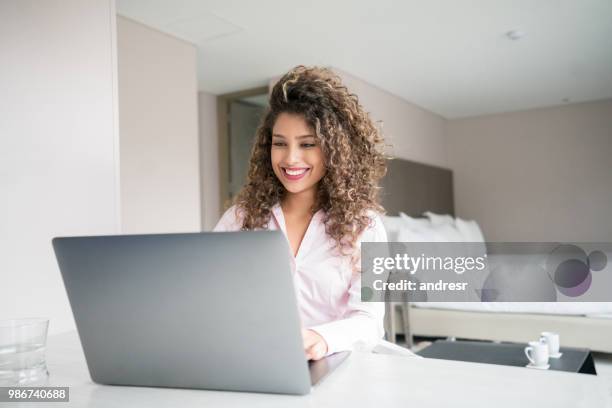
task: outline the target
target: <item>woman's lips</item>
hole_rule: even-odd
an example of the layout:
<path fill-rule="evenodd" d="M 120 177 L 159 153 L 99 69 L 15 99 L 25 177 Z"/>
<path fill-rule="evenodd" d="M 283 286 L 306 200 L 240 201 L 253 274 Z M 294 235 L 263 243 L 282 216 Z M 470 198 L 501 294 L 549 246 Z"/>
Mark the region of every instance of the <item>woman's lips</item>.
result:
<path fill-rule="evenodd" d="M 285 178 L 291 181 L 295 181 L 300 179 L 303 178 L 310 169 L 308 168 L 284 168 L 283 166 L 282 171 Z"/>

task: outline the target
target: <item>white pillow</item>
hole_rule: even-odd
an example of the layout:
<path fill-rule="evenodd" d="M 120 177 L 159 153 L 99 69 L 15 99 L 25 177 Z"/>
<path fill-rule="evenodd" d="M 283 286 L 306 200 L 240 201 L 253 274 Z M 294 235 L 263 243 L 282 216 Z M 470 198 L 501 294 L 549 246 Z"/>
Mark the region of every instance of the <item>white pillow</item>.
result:
<path fill-rule="evenodd" d="M 382 218 L 383 224 L 387 233 L 387 238 L 389 242 L 394 242 L 398 240 L 398 233 L 401 229 L 405 227 L 405 221 L 399 216 L 391 216 L 383 215 Z"/>
<path fill-rule="evenodd" d="M 397 239 L 398 242 L 431 242 L 430 236 L 423 232 L 407 228 L 403 228 L 398 232 Z"/>
<path fill-rule="evenodd" d="M 405 226 L 410 229 L 415 230 L 420 230 L 424 228 L 429 228 L 431 225 L 431 221 L 427 218 L 414 218 L 400 211 L 399 215 L 403 221 Z"/>
<path fill-rule="evenodd" d="M 404 228 L 399 231 L 397 238 L 398 242 L 460 242 L 464 239 L 462 235 L 454 226 L 447 224 L 424 227 L 423 228 L 417 229 Z"/>
<path fill-rule="evenodd" d="M 423 214 L 430 220 L 430 221 L 432 225 L 436 226 L 438 225 L 449 224 L 454 225 L 454 219 L 451 215 L 447 214 L 438 214 L 428 211 Z"/>
<path fill-rule="evenodd" d="M 437 241 L 433 242 L 463 242 L 463 236 L 454 225 L 449 224 L 445 223 L 445 224 L 436 225 L 432 226 L 432 232 Z"/>
<path fill-rule="evenodd" d="M 463 237 L 463 242 L 485 242 L 484 237 L 480 228 L 477 222 L 473 220 L 465 220 L 460 218 L 456 218 L 455 225 L 457 229 Z"/>

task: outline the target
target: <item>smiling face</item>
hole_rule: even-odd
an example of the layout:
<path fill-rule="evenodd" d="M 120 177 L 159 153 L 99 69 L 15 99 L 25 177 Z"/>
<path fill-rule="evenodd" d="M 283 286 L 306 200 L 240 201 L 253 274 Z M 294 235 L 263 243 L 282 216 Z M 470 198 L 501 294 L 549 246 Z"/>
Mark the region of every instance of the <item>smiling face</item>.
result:
<path fill-rule="evenodd" d="M 316 139 L 314 130 L 310 127 L 301 115 L 285 113 L 281 113 L 277 118 L 272 130 L 271 160 L 274 173 L 289 193 L 296 194 L 307 192 L 316 192 L 317 185 L 325 173 L 324 157 L 321 148 Z"/>

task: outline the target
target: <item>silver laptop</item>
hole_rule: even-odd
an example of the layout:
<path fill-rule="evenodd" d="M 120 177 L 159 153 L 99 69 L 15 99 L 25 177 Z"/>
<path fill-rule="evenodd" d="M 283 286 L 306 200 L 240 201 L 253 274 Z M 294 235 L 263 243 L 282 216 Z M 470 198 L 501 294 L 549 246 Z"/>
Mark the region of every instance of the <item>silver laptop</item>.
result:
<path fill-rule="evenodd" d="M 54 238 L 53 245 L 72 309 L 92 380 L 104 384 L 208 389 L 296 394 L 305 394 L 320 380 L 347 357 L 348 353 L 339 353 L 309 365 L 305 356 L 286 240 L 279 231 L 165 234 Z"/>

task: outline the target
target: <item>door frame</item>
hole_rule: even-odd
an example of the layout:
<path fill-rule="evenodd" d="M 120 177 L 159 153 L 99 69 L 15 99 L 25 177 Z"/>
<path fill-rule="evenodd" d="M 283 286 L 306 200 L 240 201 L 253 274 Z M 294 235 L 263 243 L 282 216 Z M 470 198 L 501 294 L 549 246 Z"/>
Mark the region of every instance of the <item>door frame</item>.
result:
<path fill-rule="evenodd" d="M 219 206 L 222 215 L 225 210 L 231 206 L 231 201 L 229 195 L 229 176 L 230 172 L 229 143 L 229 116 L 230 104 L 235 101 L 247 97 L 270 93 L 268 85 L 245 90 L 219 95 L 217 97 L 218 133 L 219 175 Z"/>

